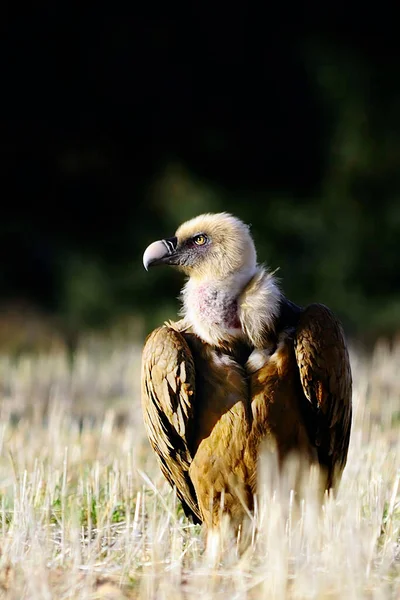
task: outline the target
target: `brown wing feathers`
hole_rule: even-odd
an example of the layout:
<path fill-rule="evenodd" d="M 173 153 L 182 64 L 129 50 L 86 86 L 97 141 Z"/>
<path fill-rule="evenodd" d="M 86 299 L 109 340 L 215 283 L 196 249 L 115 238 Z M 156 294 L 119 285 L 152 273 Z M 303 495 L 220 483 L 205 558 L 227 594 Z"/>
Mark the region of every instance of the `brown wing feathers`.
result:
<path fill-rule="evenodd" d="M 165 326 L 156 330 L 148 337 L 143 352 L 142 371 L 142 382 L 143 388 L 142 399 L 145 424 L 150 442 L 158 457 L 162 472 L 172 486 L 176 486 L 178 496 L 182 503 L 186 514 L 191 514 L 197 522 L 200 518 L 196 495 L 188 471 L 192 459 L 189 447 L 193 424 L 193 402 L 195 390 L 195 370 L 191 353 L 182 335 L 173 329 Z"/>
<path fill-rule="evenodd" d="M 295 352 L 304 393 L 314 409 L 314 431 L 310 432 L 313 441 L 318 447 L 321 462 L 327 466 L 330 472 L 329 485 L 333 485 L 334 471 L 341 472 L 346 464 L 352 413 L 351 404 L 352 382 L 349 358 L 343 332 L 340 324 L 328 308 L 320 304 L 312 304 L 303 311 L 300 317 L 296 332 L 295 343 Z"/>

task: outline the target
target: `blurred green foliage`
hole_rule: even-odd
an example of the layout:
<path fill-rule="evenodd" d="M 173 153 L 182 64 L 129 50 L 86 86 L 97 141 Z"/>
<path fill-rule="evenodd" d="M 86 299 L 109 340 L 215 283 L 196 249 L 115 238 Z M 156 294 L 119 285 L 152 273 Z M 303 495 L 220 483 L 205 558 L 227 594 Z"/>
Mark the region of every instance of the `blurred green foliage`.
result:
<path fill-rule="evenodd" d="M 400 239 L 400 130 L 395 128 L 399 120 L 396 108 L 398 97 L 386 92 L 384 107 L 376 98 L 374 87 L 379 74 L 359 61 L 343 58 L 316 60 L 316 48 L 310 47 L 309 69 L 330 129 L 323 180 L 313 197 L 297 197 L 280 190 L 244 188 L 233 192 L 201 179 L 178 162 L 168 163 L 146 192 L 147 201 L 140 226 L 135 228 L 138 255 L 132 256 L 132 267 L 107 270 L 94 261 L 80 262 L 79 268 L 65 271 L 65 310 L 80 322 L 101 321 L 112 312 L 125 293 L 129 306 L 135 306 L 146 317 L 146 330 L 175 315 L 179 306 L 176 299 L 183 279 L 171 269 L 159 269 L 146 273 L 141 265 L 141 255 L 146 246 L 155 239 L 172 235 L 181 222 L 202 212 L 228 210 L 251 224 L 257 247 L 259 260 L 278 272 L 283 290 L 294 301 L 301 304 L 317 301 L 327 304 L 338 313 L 350 334 L 372 338 L 380 334 L 391 335 L 400 328 L 400 253 L 398 247 Z"/>
<path fill-rule="evenodd" d="M 315 84 L 319 87 L 320 98 L 331 117 L 332 132 L 325 174 L 318 194 L 309 198 L 299 198 L 268 190 L 254 192 L 250 187 L 233 194 L 197 178 L 178 163 L 168 165 L 148 191 L 148 209 L 140 237 L 142 244 L 141 251 L 155 238 L 172 235 L 181 222 L 202 212 L 227 210 L 251 223 L 258 250 L 259 260 L 276 269 L 285 293 L 296 302 L 303 304 L 314 301 L 324 302 L 336 310 L 353 334 L 390 334 L 400 326 L 400 183 L 398 158 L 400 154 L 400 135 L 394 135 L 391 119 L 393 105 L 386 107 L 386 117 L 374 113 L 368 90 L 371 80 L 363 74 L 359 64 L 340 64 L 335 67 L 319 65 L 314 66 Z M 115 292 L 130 288 L 137 292 L 135 300 L 146 316 L 148 328 L 176 314 L 178 303 L 174 301 L 182 282 L 181 278 L 167 269 L 145 273 L 140 264 L 140 256 L 134 256 L 130 273 L 109 271 L 91 260 L 65 269 L 65 310 L 75 318 L 88 324 L 100 322 L 116 308 Z M 380 121 L 377 134 L 371 130 L 376 120 Z"/>
<path fill-rule="evenodd" d="M 175 318 L 179 307 L 177 297 L 182 284 L 181 275 L 167 268 L 145 272 L 142 265 L 142 252 L 153 240 L 172 235 L 181 222 L 203 212 L 229 211 L 250 223 L 258 251 L 259 260 L 278 272 L 283 290 L 289 298 L 300 304 L 318 301 L 327 304 L 339 315 L 350 335 L 369 337 L 395 334 L 400 328 L 400 136 L 399 87 L 393 75 L 395 58 L 386 62 L 348 48 L 341 53 L 340 45 L 330 46 L 319 41 L 305 44 L 302 58 L 315 102 L 321 112 L 322 174 L 310 193 L 294 192 L 289 167 L 286 185 L 253 184 L 250 178 L 241 179 L 240 185 L 205 179 L 195 160 L 185 161 L 184 153 L 178 157 L 162 153 L 163 159 L 139 181 L 129 181 L 128 175 L 113 164 L 112 152 L 102 152 L 100 141 L 94 149 L 70 149 L 57 162 L 70 186 L 65 192 L 69 208 L 59 219 L 70 219 L 63 235 L 55 234 L 51 240 L 51 224 L 46 231 L 55 257 L 55 300 L 49 310 L 57 315 L 65 330 L 76 333 L 88 328 L 104 327 L 133 315 L 143 318 L 143 333 L 168 318 Z M 214 122 L 194 144 L 204 144 L 212 165 L 218 165 L 218 158 L 228 151 L 230 141 Z M 98 193 L 100 211 L 110 216 L 100 224 L 96 220 L 96 210 L 85 208 L 77 192 L 83 197 L 89 177 L 96 181 L 96 187 L 88 185 L 88 194 Z M 41 237 L 45 221 L 37 219 L 36 234 Z M 113 195 L 127 198 L 114 208 Z M 108 199 L 107 211 L 101 207 L 103 195 Z M 288 157 L 292 152 L 290 136 L 287 140 Z M 21 233 L 21 239 L 27 240 L 29 227 Z"/>

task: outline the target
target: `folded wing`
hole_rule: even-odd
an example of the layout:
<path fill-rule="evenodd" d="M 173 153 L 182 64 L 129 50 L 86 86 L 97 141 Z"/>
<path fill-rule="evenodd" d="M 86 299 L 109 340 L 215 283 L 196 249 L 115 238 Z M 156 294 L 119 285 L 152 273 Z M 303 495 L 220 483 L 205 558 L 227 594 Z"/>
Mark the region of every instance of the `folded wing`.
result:
<path fill-rule="evenodd" d="M 155 330 L 146 340 L 142 358 L 142 401 L 145 425 L 150 442 L 158 457 L 162 472 L 172 486 L 176 486 L 177 493 L 187 516 L 192 516 L 195 522 L 201 522 L 201 517 L 195 492 L 188 472 L 192 459 L 190 448 L 192 433 L 195 390 L 195 369 L 191 352 L 183 336 L 172 327 L 164 326 Z"/>
<path fill-rule="evenodd" d="M 318 448 L 319 461 L 328 469 L 328 487 L 334 485 L 336 476 L 340 476 L 346 463 L 349 443 L 352 413 L 352 381 L 349 357 L 342 328 L 339 322 L 328 308 L 321 304 L 312 304 L 303 311 L 300 317 L 295 336 L 295 352 L 304 394 L 310 403 L 310 410 L 308 415 L 310 436 Z"/>

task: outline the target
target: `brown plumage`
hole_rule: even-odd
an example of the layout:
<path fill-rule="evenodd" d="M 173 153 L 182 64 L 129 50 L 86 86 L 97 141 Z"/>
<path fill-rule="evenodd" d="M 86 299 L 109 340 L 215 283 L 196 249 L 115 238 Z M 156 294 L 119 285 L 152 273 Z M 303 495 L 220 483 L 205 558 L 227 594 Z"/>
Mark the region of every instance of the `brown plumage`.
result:
<path fill-rule="evenodd" d="M 225 213 L 202 215 L 182 225 L 174 237 L 151 244 L 144 254 L 144 267 L 160 264 L 174 264 L 189 277 L 183 292 L 183 319 L 175 323 L 170 322 L 152 332 L 145 342 L 142 365 L 142 401 L 145 424 L 151 445 L 157 454 L 163 474 L 176 489 L 186 514 L 211 527 L 219 522 L 222 498 L 224 510 L 237 525 L 252 506 L 257 487 L 257 466 L 261 444 L 271 442 L 275 445 L 281 463 L 294 451 L 310 464 L 320 464 L 325 489 L 331 488 L 339 481 L 346 462 L 351 424 L 351 400 L 352 386 L 349 359 L 341 326 L 330 310 L 321 304 L 313 304 L 303 309 L 286 299 L 278 289 L 273 275 L 257 264 L 254 244 L 247 227 L 239 220 Z"/>

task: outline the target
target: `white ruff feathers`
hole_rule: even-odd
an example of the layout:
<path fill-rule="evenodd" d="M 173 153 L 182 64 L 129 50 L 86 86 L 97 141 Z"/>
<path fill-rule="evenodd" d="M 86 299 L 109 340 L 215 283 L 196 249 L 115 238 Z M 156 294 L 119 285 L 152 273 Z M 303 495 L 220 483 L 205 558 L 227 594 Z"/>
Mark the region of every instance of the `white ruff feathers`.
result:
<path fill-rule="evenodd" d="M 259 266 L 257 272 L 243 291 L 239 299 L 239 318 L 244 332 L 247 337 L 255 348 L 265 348 L 266 343 L 265 338 L 269 331 L 273 331 L 276 318 L 278 317 L 281 294 L 274 275 Z"/>

